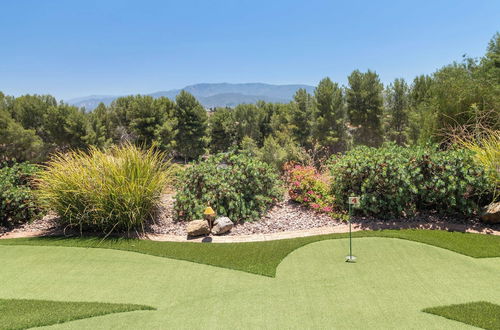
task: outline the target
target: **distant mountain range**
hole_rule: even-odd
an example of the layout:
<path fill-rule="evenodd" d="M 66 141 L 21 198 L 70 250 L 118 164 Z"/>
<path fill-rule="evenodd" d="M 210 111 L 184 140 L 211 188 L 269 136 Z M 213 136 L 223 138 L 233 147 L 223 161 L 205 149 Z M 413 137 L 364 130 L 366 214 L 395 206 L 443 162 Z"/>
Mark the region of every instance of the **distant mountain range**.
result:
<path fill-rule="evenodd" d="M 156 98 L 162 96 L 174 99 L 182 89 L 194 95 L 205 108 L 220 107 L 233 107 L 239 104 L 247 103 L 254 103 L 260 100 L 268 102 L 274 102 L 287 103 L 292 100 L 293 96 L 298 89 L 303 88 L 312 93 L 314 89 L 313 86 L 297 84 L 291 85 L 276 85 L 260 83 L 242 83 L 238 84 L 224 83 L 203 83 L 187 86 L 181 89 L 176 89 L 148 94 Z M 76 98 L 65 101 L 68 103 L 80 107 L 84 107 L 88 112 L 94 109 L 102 102 L 107 105 L 120 96 L 100 95 L 91 95 L 91 96 Z"/>

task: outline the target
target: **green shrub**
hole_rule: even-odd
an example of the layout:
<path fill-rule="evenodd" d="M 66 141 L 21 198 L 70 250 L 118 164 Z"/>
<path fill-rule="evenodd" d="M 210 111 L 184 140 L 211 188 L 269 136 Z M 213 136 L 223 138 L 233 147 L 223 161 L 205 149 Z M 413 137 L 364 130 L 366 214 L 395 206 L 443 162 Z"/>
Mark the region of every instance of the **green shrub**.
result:
<path fill-rule="evenodd" d="M 145 221 L 152 218 L 160 202 L 160 196 L 171 180 L 170 169 L 170 163 L 164 162 L 163 154 L 152 149 L 143 151 L 132 145 L 128 145 L 121 147 L 113 147 L 104 152 L 93 148 L 87 153 L 81 151 L 55 155 L 48 163 L 44 171 L 40 173 L 38 183 L 40 200 L 49 208 L 57 212 L 65 224 L 78 227 L 82 230 L 94 230 L 108 232 L 115 230 L 121 231 L 135 229 L 141 229 Z"/>
<path fill-rule="evenodd" d="M 0 225 L 9 226 L 29 221 L 36 218 L 40 215 L 40 209 L 37 204 L 30 185 L 30 178 L 39 170 L 36 166 L 26 163 L 19 163 L 12 166 L 0 165 Z"/>
<path fill-rule="evenodd" d="M 443 214 L 456 214 L 473 215 L 492 192 L 492 186 L 488 181 L 483 169 L 474 162 L 472 153 L 465 150 L 456 150 L 440 151 L 430 148 L 404 148 L 390 144 L 377 149 L 366 147 L 358 147 L 343 156 L 332 159 L 331 171 L 333 178 L 331 187 L 338 204 L 346 208 L 347 197 L 354 195 L 361 195 L 361 207 L 366 213 L 382 217 L 406 215 L 412 214 L 417 211 L 436 211 Z"/>
<path fill-rule="evenodd" d="M 301 148 L 286 134 L 280 133 L 277 137 L 269 136 L 264 141 L 263 147 L 258 151 L 257 156 L 264 162 L 272 166 L 276 171 L 281 172 L 284 170 L 284 165 L 289 162 L 294 162 L 304 164 L 312 162 L 305 150 Z"/>
<path fill-rule="evenodd" d="M 190 220 L 202 217 L 204 208 L 209 204 L 220 215 L 227 216 L 234 221 L 246 221 L 258 219 L 266 209 L 284 195 L 281 187 L 281 183 L 277 175 L 270 166 L 248 155 L 229 153 L 215 155 L 201 161 L 185 170 L 176 198 L 175 209 L 178 218 L 182 220 Z"/>

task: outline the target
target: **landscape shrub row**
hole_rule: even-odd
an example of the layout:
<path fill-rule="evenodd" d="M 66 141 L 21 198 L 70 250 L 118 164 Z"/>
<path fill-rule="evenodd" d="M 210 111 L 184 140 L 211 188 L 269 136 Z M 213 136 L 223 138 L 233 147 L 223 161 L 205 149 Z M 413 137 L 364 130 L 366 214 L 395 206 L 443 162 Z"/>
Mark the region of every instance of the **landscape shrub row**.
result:
<path fill-rule="evenodd" d="M 38 167 L 25 163 L 20 163 L 10 166 L 3 164 L 0 165 L 0 225 L 9 227 L 21 223 L 26 222 L 39 216 L 41 212 L 32 193 L 32 188 L 29 179 L 39 171 Z"/>
<path fill-rule="evenodd" d="M 53 156 L 41 172 L 35 165 L 17 164 L 0 168 L 0 225 L 10 226 L 35 218 L 41 213 L 39 205 L 58 213 L 61 223 L 84 230 L 117 231 L 141 230 L 148 219 L 153 219 L 159 207 L 162 193 L 175 184 L 177 191 L 174 206 L 175 217 L 179 220 L 191 220 L 203 217 L 203 210 L 210 205 L 220 216 L 227 216 L 235 222 L 256 220 L 271 206 L 283 197 L 283 183 L 278 176 L 278 171 L 260 160 L 245 153 L 223 153 L 210 156 L 190 166 L 173 166 L 165 160 L 163 154 L 152 149 L 144 151 L 131 145 L 103 150 L 91 149 L 87 152 L 77 151 Z M 361 209 L 367 214 L 382 218 L 412 215 L 421 211 L 445 214 L 474 215 L 481 206 L 491 201 L 496 184 L 475 159 L 476 154 L 464 149 L 442 151 L 435 148 L 403 148 L 390 143 L 380 148 L 358 147 L 345 154 L 334 157 L 329 162 L 330 175 L 318 172 L 314 167 L 291 163 L 285 164 L 284 171 L 290 198 L 316 211 L 339 217 L 339 211 L 346 210 L 348 196 L 361 195 Z M 36 190 L 32 189 L 29 178 L 36 175 Z"/>
<path fill-rule="evenodd" d="M 442 214 L 454 214 L 473 215 L 479 207 L 490 201 L 494 187 L 485 174 L 483 168 L 474 161 L 472 153 L 464 149 L 442 151 L 432 148 L 405 148 L 390 144 L 380 148 L 358 147 L 352 150 L 345 155 L 331 159 L 331 166 L 332 180 L 331 191 L 338 205 L 346 209 L 348 196 L 357 195 L 361 196 L 361 207 L 366 213 L 380 217 L 386 217 L 410 215 L 418 211 L 435 211 Z"/>
<path fill-rule="evenodd" d="M 232 221 L 250 221 L 258 219 L 269 207 L 283 196 L 282 184 L 277 174 L 270 166 L 263 162 L 245 154 L 225 153 L 211 156 L 186 169 L 182 176 L 176 197 L 175 210 L 178 220 L 189 220 L 202 218 L 204 209 L 209 205 L 215 210 L 217 214 L 229 217 Z"/>

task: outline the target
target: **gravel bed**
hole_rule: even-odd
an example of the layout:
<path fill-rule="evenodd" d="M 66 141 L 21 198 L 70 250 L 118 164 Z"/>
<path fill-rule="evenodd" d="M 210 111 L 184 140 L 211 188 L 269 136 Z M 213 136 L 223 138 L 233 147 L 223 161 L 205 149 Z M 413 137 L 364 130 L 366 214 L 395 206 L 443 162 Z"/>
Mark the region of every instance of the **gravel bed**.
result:
<path fill-rule="evenodd" d="M 287 198 L 273 207 L 258 221 L 236 224 L 234 228 L 226 235 L 231 236 L 257 234 L 265 234 L 306 229 L 329 226 L 333 226 L 341 222 L 326 215 L 315 212 L 292 201 Z M 176 222 L 172 216 L 172 210 L 174 199 L 172 195 L 165 195 L 162 201 L 162 205 L 160 213 L 155 222 L 147 226 L 146 232 L 154 234 L 164 234 L 186 236 L 187 222 Z"/>
<path fill-rule="evenodd" d="M 58 222 L 57 223 L 58 218 L 55 213 L 49 213 L 43 217 L 34 221 L 25 223 L 20 225 L 13 228 L 1 227 L 0 225 L 0 237 L 4 234 L 11 233 L 20 233 L 24 232 L 26 233 L 43 231 L 48 233 L 53 232 L 58 232 L 63 230 Z"/>
<path fill-rule="evenodd" d="M 259 234 L 266 234 L 302 230 L 323 227 L 331 227 L 346 224 L 341 220 L 332 218 L 328 215 L 316 212 L 292 201 L 286 196 L 284 201 L 278 203 L 274 206 L 258 221 L 236 224 L 232 230 L 224 235 L 233 236 Z M 399 228 L 446 229 L 451 230 L 466 231 L 470 230 L 478 232 L 494 234 L 500 232 L 500 225 L 484 225 L 478 218 L 444 217 L 434 213 L 422 213 L 409 218 L 381 219 L 370 217 L 355 217 L 352 221 L 353 225 L 359 229 L 372 230 Z M 145 234 L 187 236 L 187 222 L 177 222 L 173 217 L 174 194 L 167 194 L 162 197 L 161 206 L 155 220 L 145 225 Z M 47 215 L 41 219 L 12 228 L 0 227 L 0 236 L 10 233 L 26 233 L 42 231 L 46 234 L 80 234 L 74 230 L 65 230 L 59 225 L 57 216 L 53 213 Z"/>

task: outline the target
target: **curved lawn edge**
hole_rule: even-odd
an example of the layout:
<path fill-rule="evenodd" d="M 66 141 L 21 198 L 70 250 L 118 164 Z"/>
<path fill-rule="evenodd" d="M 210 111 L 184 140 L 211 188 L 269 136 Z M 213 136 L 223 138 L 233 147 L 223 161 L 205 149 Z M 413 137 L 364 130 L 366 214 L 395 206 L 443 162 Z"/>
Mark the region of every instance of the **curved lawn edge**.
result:
<path fill-rule="evenodd" d="M 235 243 L 208 243 L 204 244 L 188 242 L 165 242 L 135 239 L 115 238 L 81 237 L 75 238 L 53 237 L 17 238 L 0 240 L 0 245 L 55 246 L 69 247 L 113 249 L 141 253 L 154 256 L 182 260 L 272 277 L 275 277 L 277 267 L 285 257 L 293 251 L 308 244 L 325 240 L 347 238 L 348 233 L 340 233 L 270 241 Z M 398 230 L 360 231 L 352 233 L 354 238 L 369 237 L 383 237 L 403 239 L 431 245 L 471 257 L 478 258 L 500 257 L 500 236 L 435 230 L 411 229 Z"/>
<path fill-rule="evenodd" d="M 472 302 L 461 304 L 434 307 L 423 309 L 423 312 L 443 317 L 452 320 L 460 322 L 480 328 L 487 329 L 500 329 L 500 306 L 489 302 L 481 301 L 476 302 Z"/>
<path fill-rule="evenodd" d="M 157 310 L 151 306 L 132 304 L 93 302 L 60 301 L 27 299 L 0 299 L 0 330 L 7 329 L 25 329 L 43 326 L 47 326 L 116 313 L 121 313 L 143 310 Z"/>

